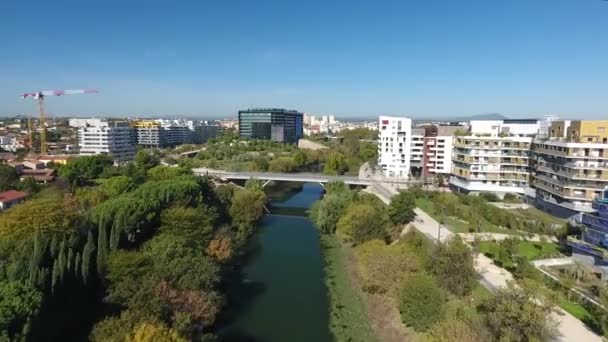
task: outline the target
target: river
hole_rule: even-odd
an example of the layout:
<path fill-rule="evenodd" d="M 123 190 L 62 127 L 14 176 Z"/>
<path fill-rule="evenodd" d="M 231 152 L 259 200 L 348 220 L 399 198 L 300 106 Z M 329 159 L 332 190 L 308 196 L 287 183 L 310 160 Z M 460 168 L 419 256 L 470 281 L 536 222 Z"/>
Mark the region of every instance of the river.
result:
<path fill-rule="evenodd" d="M 254 251 L 247 261 L 242 271 L 242 281 L 232 293 L 231 305 L 235 311 L 228 324 L 219 332 L 223 341 L 262 341 L 266 342 L 305 341 L 332 341 L 328 326 L 328 304 L 327 291 L 324 282 L 323 265 L 318 232 L 306 216 L 265 215 L 262 226 L 252 241 Z M 305 184 L 301 191 L 281 202 L 272 203 L 273 207 L 307 208 L 320 197 L 323 188 L 316 184 Z"/>

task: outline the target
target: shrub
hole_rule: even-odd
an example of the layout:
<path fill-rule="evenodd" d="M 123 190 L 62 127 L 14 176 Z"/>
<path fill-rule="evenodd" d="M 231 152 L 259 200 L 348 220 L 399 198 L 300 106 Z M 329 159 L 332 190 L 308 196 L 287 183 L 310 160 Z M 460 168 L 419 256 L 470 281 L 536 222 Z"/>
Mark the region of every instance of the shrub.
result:
<path fill-rule="evenodd" d="M 399 304 L 399 309 L 403 320 L 405 324 L 420 332 L 426 331 L 430 328 L 443 317 L 443 294 L 436 281 L 432 276 L 423 273 L 419 273 L 410 277 L 404 284 L 401 290 Z"/>

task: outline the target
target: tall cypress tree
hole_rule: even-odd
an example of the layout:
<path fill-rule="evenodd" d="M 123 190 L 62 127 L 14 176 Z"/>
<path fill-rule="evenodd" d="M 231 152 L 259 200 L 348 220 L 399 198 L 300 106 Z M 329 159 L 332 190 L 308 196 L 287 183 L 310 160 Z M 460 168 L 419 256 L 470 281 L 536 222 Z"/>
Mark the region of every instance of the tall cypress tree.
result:
<path fill-rule="evenodd" d="M 99 226 L 98 233 L 97 256 L 97 272 L 100 276 L 104 274 L 105 268 L 105 264 L 107 257 L 108 247 L 107 228 L 101 224 Z"/>
<path fill-rule="evenodd" d="M 74 261 L 74 256 L 73 249 L 71 248 L 68 249 L 67 260 L 67 272 L 71 272 L 72 270 L 73 265 Z"/>
<path fill-rule="evenodd" d="M 77 252 L 75 256 L 74 265 L 73 272 L 74 270 L 74 276 L 76 279 L 80 279 L 81 277 L 81 256 L 79 252 Z"/>
<path fill-rule="evenodd" d="M 29 268 L 29 272 L 28 285 L 32 287 L 36 286 L 38 274 L 40 270 L 39 269 L 40 264 L 41 264 L 44 252 L 44 244 L 42 240 L 42 236 L 39 230 L 35 233 L 34 242 L 34 246 L 32 254 L 30 258 Z"/>
<path fill-rule="evenodd" d="M 57 235 L 53 235 L 50 246 L 50 256 L 52 259 L 56 258 L 59 251 L 59 243 L 57 239 Z"/>
<path fill-rule="evenodd" d="M 59 270 L 58 261 L 56 258 L 53 264 L 52 277 L 51 287 L 52 285 L 52 291 L 55 292 L 56 286 L 58 284 L 59 278 Z"/>
<path fill-rule="evenodd" d="M 82 256 L 81 269 L 82 278 L 84 283 L 86 284 L 89 278 L 90 273 L 90 269 L 93 256 L 93 254 L 95 251 L 95 244 L 93 236 L 92 231 L 88 231 L 87 242 L 84 247 Z"/>
<path fill-rule="evenodd" d="M 58 263 L 59 280 L 63 282 L 64 275 L 66 274 L 67 264 L 67 251 L 66 253 L 67 245 L 65 238 L 61 243 L 60 245 L 60 249 L 58 259 L 57 257 Z"/>

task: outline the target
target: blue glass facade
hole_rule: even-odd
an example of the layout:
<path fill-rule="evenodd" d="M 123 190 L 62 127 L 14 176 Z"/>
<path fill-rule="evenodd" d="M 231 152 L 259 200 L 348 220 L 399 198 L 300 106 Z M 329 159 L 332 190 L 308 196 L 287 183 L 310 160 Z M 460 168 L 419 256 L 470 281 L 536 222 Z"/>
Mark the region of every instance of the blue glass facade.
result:
<path fill-rule="evenodd" d="M 604 261 L 608 261 L 608 186 L 601 193 L 600 198 L 595 199 L 593 203 L 593 208 L 597 211 L 594 213 L 580 213 L 576 220 L 581 224 L 582 232 L 582 240 L 577 240 L 571 239 L 568 243 L 575 251 L 582 252 L 596 256 L 601 257 Z"/>
<path fill-rule="evenodd" d="M 292 143 L 297 143 L 298 139 L 303 138 L 303 114 L 298 111 L 272 108 L 266 109 L 256 109 L 242 110 L 238 112 L 239 124 L 239 136 L 254 139 L 268 139 L 279 142 Z"/>

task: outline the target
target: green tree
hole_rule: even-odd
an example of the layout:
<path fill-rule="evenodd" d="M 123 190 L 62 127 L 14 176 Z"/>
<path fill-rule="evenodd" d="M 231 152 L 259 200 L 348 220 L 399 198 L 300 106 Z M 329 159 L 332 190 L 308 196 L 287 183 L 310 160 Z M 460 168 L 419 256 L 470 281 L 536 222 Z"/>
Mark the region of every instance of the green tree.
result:
<path fill-rule="evenodd" d="M 191 169 L 180 167 L 171 167 L 159 165 L 148 170 L 147 173 L 148 180 L 153 181 L 169 180 L 180 176 L 192 174 Z"/>
<path fill-rule="evenodd" d="M 405 191 L 407 192 L 401 192 L 397 195 L 392 198 L 390 203 L 388 207 L 388 215 L 390 219 L 393 224 L 398 225 L 406 224 L 410 222 L 414 219 L 416 215 L 414 211 L 416 205 L 414 193 Z"/>
<path fill-rule="evenodd" d="M 501 341 L 543 341 L 550 340 L 556 335 L 556 324 L 549 314 L 553 311 L 552 306 L 534 293 L 525 288 L 519 288 L 512 284 L 508 287 L 499 289 L 495 294 L 484 301 L 478 308 L 479 312 L 483 314 L 485 324 L 495 338 Z"/>
<path fill-rule="evenodd" d="M 328 194 L 322 200 L 315 203 L 311 209 L 310 217 L 320 231 L 325 234 L 333 234 L 336 230 L 337 224 L 346 208 L 352 200 L 352 196 L 345 194 Z"/>
<path fill-rule="evenodd" d="M 330 152 L 325 161 L 324 169 L 324 173 L 332 175 L 341 175 L 348 171 L 348 166 L 347 161 L 345 155 L 340 152 L 333 151 Z"/>
<path fill-rule="evenodd" d="M 126 336 L 125 341 L 126 342 L 186 342 L 187 340 L 179 335 L 177 332 L 162 325 L 147 323 L 141 323 L 134 329 L 132 333 Z"/>
<path fill-rule="evenodd" d="M 251 227 L 262 218 L 266 201 L 266 197 L 264 192 L 243 190 L 235 193 L 232 199 L 232 203 L 230 209 L 230 214 L 233 220 L 233 222 L 240 226 Z"/>
<path fill-rule="evenodd" d="M 262 181 L 258 179 L 253 178 L 249 178 L 245 183 L 245 188 L 250 191 L 258 191 L 262 192 L 264 191 L 263 189 L 264 187 Z"/>
<path fill-rule="evenodd" d="M 136 167 L 146 170 L 148 170 L 160 164 L 160 158 L 157 150 L 151 150 L 141 149 L 135 154 L 134 159 L 134 163 Z"/>
<path fill-rule="evenodd" d="M 67 163 L 59 168 L 59 176 L 67 180 L 68 184 L 72 187 L 82 186 L 87 181 L 95 179 L 99 177 L 106 167 L 112 166 L 113 162 L 109 156 L 103 155 L 97 155 L 93 156 L 85 156 L 69 159 Z"/>
<path fill-rule="evenodd" d="M 399 304 L 399 309 L 404 323 L 417 331 L 422 332 L 426 331 L 443 318 L 444 304 L 443 294 L 436 281 L 432 276 L 422 273 L 418 273 L 408 278 L 403 285 L 400 293 Z"/>
<path fill-rule="evenodd" d="M 26 177 L 24 180 L 19 183 L 18 184 L 18 188 L 22 191 L 23 191 L 29 194 L 33 194 L 39 192 L 41 189 L 41 187 L 33 177 Z"/>
<path fill-rule="evenodd" d="M 39 310 L 42 300 L 42 294 L 33 288 L 27 286 L 20 282 L 14 281 L 0 281 L 0 340 L 13 341 L 26 340 L 30 329 L 32 320 Z"/>
<path fill-rule="evenodd" d="M 297 166 L 292 157 L 278 157 L 280 158 L 272 159 L 270 162 L 268 170 L 270 172 L 293 172 L 296 168 Z"/>
<path fill-rule="evenodd" d="M 82 260 L 81 266 L 82 278 L 85 284 L 87 284 L 91 273 L 91 269 L 93 260 L 93 256 L 95 252 L 96 248 L 94 238 L 92 232 L 89 230 L 87 237 L 87 241 L 83 249 Z"/>
<path fill-rule="evenodd" d="M 385 220 L 381 211 L 377 210 L 372 206 L 367 204 L 352 204 L 348 208 L 343 216 L 339 220 L 337 224 L 337 231 L 350 237 L 355 244 L 360 244 L 366 241 L 376 239 L 383 240 L 386 236 L 385 225 Z"/>
<path fill-rule="evenodd" d="M 470 248 L 457 236 L 444 243 L 440 243 L 434 250 L 431 255 L 431 264 L 430 269 L 436 276 L 441 285 L 456 296 L 464 296 L 470 294 L 476 283 L 477 274 L 474 268 L 474 261 Z"/>
<path fill-rule="evenodd" d="M 215 222 L 218 218 L 216 212 L 204 206 L 195 208 L 187 207 L 172 207 L 163 211 L 161 215 L 161 224 L 160 231 L 169 233 L 206 244 L 212 236 Z"/>
<path fill-rule="evenodd" d="M 106 198 L 111 198 L 133 190 L 135 189 L 137 185 L 132 178 L 125 176 L 115 176 L 104 181 L 99 187 L 99 191 L 104 194 Z"/>
<path fill-rule="evenodd" d="M 307 165 L 308 159 L 308 157 L 306 153 L 301 150 L 297 150 L 294 154 L 293 159 L 297 168 L 301 168 Z"/>
<path fill-rule="evenodd" d="M 11 166 L 3 164 L 0 164 L 0 192 L 6 191 L 15 188 L 19 181 L 19 177 L 16 171 L 16 169 Z"/>

